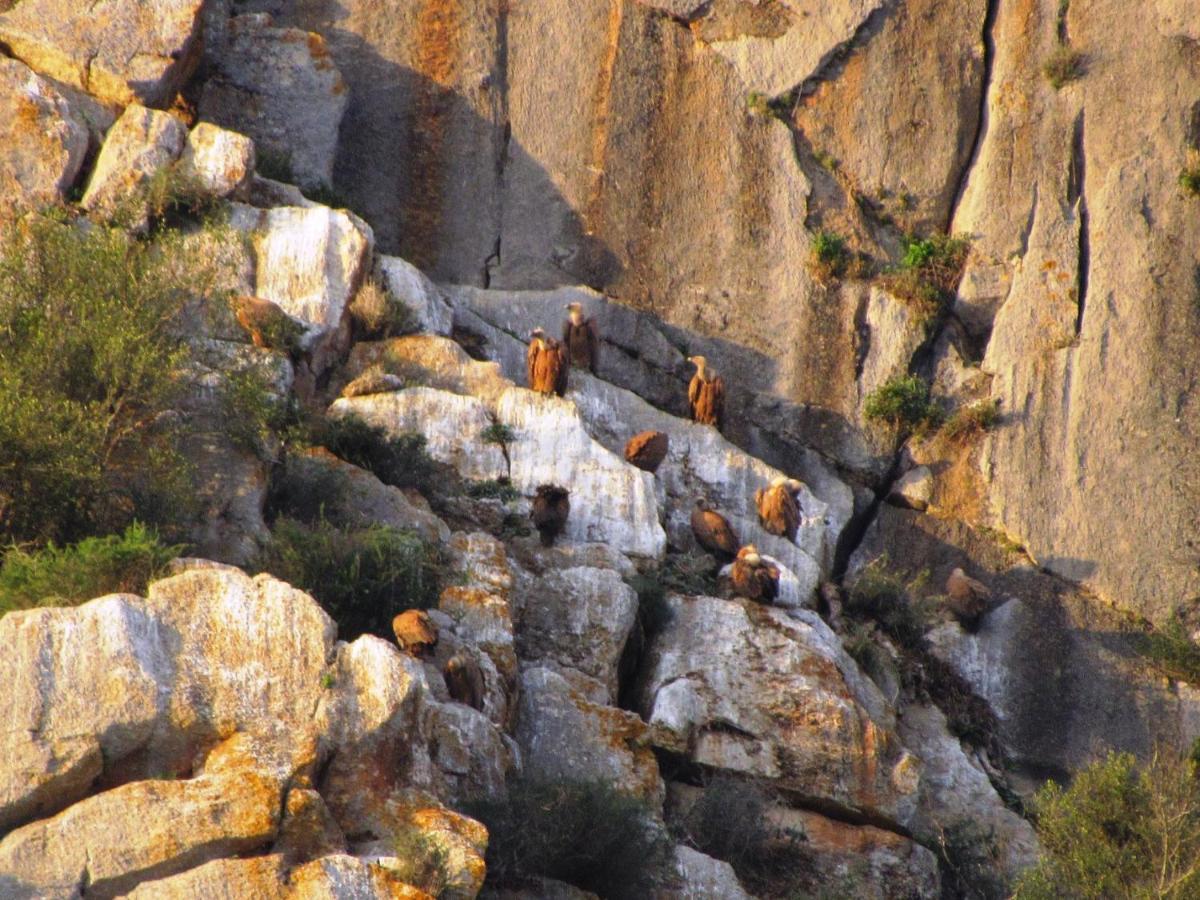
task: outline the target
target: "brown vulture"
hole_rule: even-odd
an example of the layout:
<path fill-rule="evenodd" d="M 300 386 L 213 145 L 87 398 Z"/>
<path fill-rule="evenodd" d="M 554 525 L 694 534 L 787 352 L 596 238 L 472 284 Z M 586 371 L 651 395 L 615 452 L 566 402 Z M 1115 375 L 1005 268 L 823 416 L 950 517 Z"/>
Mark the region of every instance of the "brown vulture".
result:
<path fill-rule="evenodd" d="M 546 337 L 543 329 L 537 328 L 531 334 L 531 339 L 527 353 L 527 375 L 530 389 L 547 395 L 554 394 L 564 397 L 567 387 L 567 375 L 569 367 L 564 346 L 552 338 Z"/>
<path fill-rule="evenodd" d="M 431 655 L 439 637 L 438 628 L 426 612 L 419 610 L 408 610 L 394 617 L 392 625 L 397 642 L 402 651 L 416 658 L 426 658 Z"/>
<path fill-rule="evenodd" d="M 739 550 L 732 566 L 729 577 L 733 593 L 737 596 L 768 605 L 778 596 L 780 571 L 761 557 L 753 545 L 747 545 Z"/>
<path fill-rule="evenodd" d="M 552 546 L 556 537 L 563 531 L 570 511 L 569 491 L 555 484 L 542 484 L 537 487 L 532 503 L 531 518 L 540 535 L 542 545 L 548 547 Z"/>
<path fill-rule="evenodd" d="M 708 366 L 704 356 L 693 356 L 688 359 L 696 366 L 696 372 L 690 382 L 688 390 L 688 398 L 691 417 L 697 423 L 715 426 L 719 431 L 722 427 L 725 395 L 725 387 L 722 377 Z"/>
<path fill-rule="evenodd" d="M 657 431 L 644 431 L 631 438 L 626 445 L 624 453 L 626 461 L 643 470 L 654 473 L 665 458 L 669 448 L 669 439 L 667 434 Z"/>
<path fill-rule="evenodd" d="M 691 514 L 691 525 L 694 536 L 701 547 L 722 561 L 728 561 L 736 556 L 739 545 L 727 520 L 711 508 L 707 502 L 699 498 Z"/>
<path fill-rule="evenodd" d="M 581 303 L 575 302 L 565 305 L 569 317 L 564 321 L 562 341 L 568 352 L 570 365 L 586 369 L 594 375 L 598 367 L 599 353 L 599 336 L 595 320 L 584 316 Z"/>
<path fill-rule="evenodd" d="M 968 631 L 974 631 L 988 608 L 992 592 L 982 583 L 966 575 L 962 568 L 955 568 L 948 577 L 945 586 L 948 607 Z"/>
<path fill-rule="evenodd" d="M 456 653 L 447 662 L 443 671 L 443 676 L 448 692 L 453 700 L 481 711 L 484 707 L 485 683 L 482 671 L 475 659 L 464 653 Z"/>
<path fill-rule="evenodd" d="M 761 525 L 769 533 L 787 538 L 794 542 L 800 522 L 800 509 L 797 498 L 799 492 L 803 486 L 799 481 L 781 476 L 775 479 L 768 488 L 756 490 L 755 500 Z"/>

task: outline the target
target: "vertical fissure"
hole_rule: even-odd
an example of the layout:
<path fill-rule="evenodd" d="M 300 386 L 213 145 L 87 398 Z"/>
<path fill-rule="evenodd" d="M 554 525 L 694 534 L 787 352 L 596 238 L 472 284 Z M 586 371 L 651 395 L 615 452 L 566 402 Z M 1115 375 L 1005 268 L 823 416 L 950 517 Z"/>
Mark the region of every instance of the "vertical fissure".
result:
<path fill-rule="evenodd" d="M 1085 186 L 1086 173 L 1085 132 L 1085 118 L 1082 109 L 1075 122 L 1068 179 L 1068 204 L 1074 207 L 1079 229 L 1076 274 L 1076 297 L 1077 309 L 1075 331 L 1077 336 L 1081 333 L 1087 297 L 1090 262 L 1090 246 L 1089 223 Z"/>
<path fill-rule="evenodd" d="M 983 72 L 979 100 L 979 110 L 974 134 L 971 141 L 971 149 L 959 177 L 953 200 L 949 208 L 945 229 L 947 233 L 951 231 L 955 215 L 965 193 L 970 174 L 974 169 L 987 134 L 989 122 L 989 98 L 992 87 L 993 71 L 996 50 L 995 46 L 994 31 L 1000 0 L 988 0 L 985 11 L 981 34 L 983 45 Z"/>

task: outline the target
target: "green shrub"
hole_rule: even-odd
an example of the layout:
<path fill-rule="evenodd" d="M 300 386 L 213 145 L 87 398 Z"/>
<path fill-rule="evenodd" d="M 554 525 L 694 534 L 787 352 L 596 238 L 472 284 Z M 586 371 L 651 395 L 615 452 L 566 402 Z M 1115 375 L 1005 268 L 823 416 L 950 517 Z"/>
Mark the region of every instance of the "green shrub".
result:
<path fill-rule="evenodd" d="M 904 251 L 899 264 L 883 276 L 883 285 L 892 295 L 912 304 L 927 317 L 934 318 L 951 302 L 963 270 L 970 247 L 969 239 L 965 237 L 936 234 L 923 238 L 910 236 L 905 239 Z"/>
<path fill-rule="evenodd" d="M 223 372 L 218 396 L 224 413 L 222 428 L 228 437 L 235 443 L 265 459 L 272 459 L 276 435 L 286 429 L 291 419 L 289 403 L 272 390 L 264 375 L 253 367 Z"/>
<path fill-rule="evenodd" d="M 466 494 L 473 499 L 497 499 L 505 503 L 515 501 L 520 497 L 520 493 L 516 490 L 508 479 L 494 479 L 467 483 Z"/>
<path fill-rule="evenodd" d="M 753 91 L 747 95 L 747 108 L 755 115 L 762 117 L 774 117 L 786 122 L 795 106 L 795 96 L 789 92 L 773 97 L 761 92 Z"/>
<path fill-rule="evenodd" d="M 346 525 L 339 515 L 347 501 L 349 479 L 344 471 L 301 456 L 288 458 L 272 473 L 263 514 L 269 523 L 282 516 L 310 525 L 324 518 L 337 525 Z"/>
<path fill-rule="evenodd" d="M 16 547 L 9 549 L 0 564 L 0 613 L 46 605 L 73 605 L 110 593 L 143 593 L 146 587 L 180 551 L 182 547 L 162 545 L 155 532 L 139 523 L 133 523 L 120 535 L 88 538 L 76 544 L 60 548 L 51 543 L 42 549 L 32 552 Z"/>
<path fill-rule="evenodd" d="M 941 417 L 941 410 L 930 398 L 928 385 L 916 375 L 894 377 L 868 394 L 864 406 L 864 415 L 868 421 L 885 423 L 906 433 L 923 431 L 937 424 Z"/>
<path fill-rule="evenodd" d="M 437 472 L 437 465 L 425 450 L 425 436 L 415 433 L 391 436 L 382 427 L 374 426 L 357 416 L 347 415 L 323 420 L 315 426 L 311 439 L 346 461 L 370 471 L 386 484 L 404 488 L 429 489 Z"/>
<path fill-rule="evenodd" d="M 606 898 L 643 898 L 650 895 L 666 867 L 670 852 L 670 841 L 653 820 L 653 812 L 646 802 L 629 796 L 600 781 L 549 781 L 527 778 L 509 782 L 506 800 L 477 801 L 468 806 L 468 812 L 487 826 L 490 838 L 486 857 L 488 882 L 495 886 L 519 886 L 524 880 L 541 876 L 565 881 Z"/>
<path fill-rule="evenodd" d="M 66 542 L 122 529 L 136 518 L 163 527 L 177 522 L 188 514 L 187 463 L 176 448 L 184 430 L 183 418 L 169 413 L 181 398 L 184 387 L 178 375 L 194 355 L 180 335 L 180 317 L 189 292 L 204 281 L 203 272 L 180 273 L 170 265 L 175 241 L 169 234 L 152 243 L 135 241 L 120 231 L 97 225 L 83 228 L 61 218 L 29 217 L 10 229 L 0 252 L 0 540 Z M 164 488 L 176 492 L 164 500 Z"/>
<path fill-rule="evenodd" d="M 1177 617 L 1173 616 L 1160 628 L 1139 637 L 1138 646 L 1139 652 L 1166 675 L 1171 678 L 1194 684 L 1200 684 L 1200 647 L 1192 641 L 1185 626 Z"/>
<path fill-rule="evenodd" d="M 1186 193 L 1194 197 L 1200 197 L 1200 164 L 1194 163 L 1190 163 L 1181 170 L 1178 180 L 1180 185 Z"/>
<path fill-rule="evenodd" d="M 275 523 L 270 540 L 255 562 L 256 571 L 266 571 L 313 595 L 338 624 L 340 638 L 352 640 L 365 632 L 389 638 L 392 617 L 406 609 L 432 607 L 438 599 L 443 563 L 439 550 L 413 532 L 377 525 L 355 530 L 343 530 L 322 517 L 310 524 L 281 516 Z"/>
<path fill-rule="evenodd" d="M 1067 45 L 1060 42 L 1045 61 L 1042 69 L 1044 76 L 1057 91 L 1067 84 L 1080 78 L 1086 73 L 1086 58 L 1083 54 Z"/>
<path fill-rule="evenodd" d="M 359 323 L 367 337 L 383 338 L 409 334 L 419 330 L 419 323 L 411 309 L 376 280 L 370 278 L 360 288 L 350 307 L 351 314 Z"/>
<path fill-rule="evenodd" d="M 845 611 L 855 617 L 867 617 L 877 622 L 886 634 L 905 649 L 920 649 L 923 645 L 927 621 L 927 608 L 914 595 L 921 579 L 906 582 L 890 569 L 887 557 L 880 557 L 869 564 L 862 570 L 847 593 Z"/>
<path fill-rule="evenodd" d="M 939 434 L 948 440 L 961 443 L 967 443 L 977 438 L 995 426 L 999 419 L 999 399 L 988 399 L 978 401 L 961 407 L 952 414 L 941 427 Z"/>
<path fill-rule="evenodd" d="M 835 232 L 828 230 L 819 230 L 812 237 L 810 247 L 810 268 L 819 280 L 827 281 L 839 278 L 845 273 L 850 258 L 845 239 Z"/>
<path fill-rule="evenodd" d="M 1200 896 L 1200 790 L 1193 761 L 1160 752 L 1141 771 L 1131 754 L 1110 752 L 1108 756 L 1079 772 L 1068 790 L 1050 781 L 1035 796 L 1036 825 L 1043 854 L 1037 865 L 1023 876 L 1013 896 L 1019 900 L 1037 900 L 1066 897 L 1094 900 L 1105 898 L 1188 898 Z"/>
<path fill-rule="evenodd" d="M 510 426 L 500 423 L 493 423 L 483 430 L 480 435 L 480 439 L 485 443 L 501 445 L 506 446 L 516 440 L 516 433 Z"/>

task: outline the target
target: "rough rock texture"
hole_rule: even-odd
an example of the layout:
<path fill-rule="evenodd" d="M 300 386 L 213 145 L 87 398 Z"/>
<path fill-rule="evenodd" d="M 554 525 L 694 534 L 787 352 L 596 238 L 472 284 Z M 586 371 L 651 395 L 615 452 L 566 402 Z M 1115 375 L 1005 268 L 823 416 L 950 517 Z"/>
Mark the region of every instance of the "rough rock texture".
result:
<path fill-rule="evenodd" d="M 58 0 L 24 0 L 0 16 L 0 45 L 39 73 L 83 90 L 107 103 L 121 105 L 138 103 L 161 108 L 169 103 L 193 71 L 199 58 L 201 0 L 104 0 L 88 5 L 63 3 Z"/>
<path fill-rule="evenodd" d="M 138 105 L 129 105 L 109 131 L 97 160 L 81 204 L 87 211 L 106 217 L 117 217 L 137 231 L 146 227 L 148 214 L 147 199 L 139 196 L 149 190 L 151 181 L 175 161 L 183 150 L 188 136 L 186 127 L 172 115 Z"/>
<path fill-rule="evenodd" d="M 401 258 L 379 254 L 377 259 L 375 274 L 381 285 L 410 311 L 419 330 L 425 333 L 449 335 L 452 328 L 452 311 L 441 291 L 417 268 Z"/>
<path fill-rule="evenodd" d="M 235 16 L 229 23 L 222 42 L 206 50 L 212 70 L 198 105 L 201 118 L 252 137 L 259 148 L 265 173 L 270 169 L 305 187 L 332 185 L 334 157 L 340 123 L 347 104 L 347 88 L 320 35 L 293 28 L 273 28 L 266 14 Z"/>
<path fill-rule="evenodd" d="M 801 610 L 790 616 L 745 601 L 668 597 L 672 618 L 652 644 L 641 690 L 641 710 L 654 731 L 656 744 L 705 766 L 757 776 L 804 797 L 892 822 L 907 821 L 914 811 L 921 763 L 904 749 L 895 733 L 894 711 L 843 650 L 836 636 L 815 614 Z"/>
<path fill-rule="evenodd" d="M 222 199 L 232 196 L 242 200 L 248 193 L 255 166 L 255 153 L 254 142 L 244 135 L 202 121 L 192 129 L 180 160 L 179 173 L 185 181 L 195 185 L 212 197 Z"/>
<path fill-rule="evenodd" d="M 658 896 L 664 898 L 680 898 L 684 900 L 697 900 L 719 897 L 728 900 L 750 900 L 751 895 L 747 894 L 739 882 L 733 868 L 729 863 L 714 859 L 684 845 L 677 845 L 674 854 L 678 883 L 661 892 Z"/>
<path fill-rule="evenodd" d="M 49 82 L 18 61 L 0 57 L 0 196 L 7 207 L 39 207 L 61 200 L 78 175 L 88 147 L 88 133 L 85 123 L 68 99 Z"/>

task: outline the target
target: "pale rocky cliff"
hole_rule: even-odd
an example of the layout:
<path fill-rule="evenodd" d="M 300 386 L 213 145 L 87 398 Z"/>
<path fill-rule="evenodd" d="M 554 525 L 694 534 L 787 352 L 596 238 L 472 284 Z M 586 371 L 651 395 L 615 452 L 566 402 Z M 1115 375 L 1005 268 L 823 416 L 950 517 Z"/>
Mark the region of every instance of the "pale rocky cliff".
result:
<path fill-rule="evenodd" d="M 1200 33 L 1189 3 L 881 0 L 580 0 L 567 4 L 478 0 L 107 0 L 88 9 L 54 0 L 0 0 L 0 196 L 6 209 L 76 200 L 93 217 L 109 214 L 174 165 L 228 217 L 224 291 L 268 300 L 300 337 L 287 353 L 254 346 L 225 309 L 195 332 L 206 352 L 187 416 L 218 418 L 214 397 L 233 372 L 263 371 L 276 398 L 423 438 L 448 479 L 509 481 L 518 499 L 428 503 L 320 450 L 291 455 L 285 465 L 302 482 L 340 471 L 351 482 L 346 517 L 414 529 L 446 551 L 447 576 L 432 616 L 443 632 L 436 658 L 422 664 L 377 635 L 345 640 L 315 599 L 273 577 L 243 572 L 264 540 L 272 459 L 207 433 L 193 442 L 206 518 L 188 558 L 145 592 L 0 617 L 0 897 L 588 897 L 562 881 L 500 888 L 486 881 L 487 829 L 465 811 L 520 778 L 601 780 L 642 801 L 673 847 L 659 898 L 770 896 L 783 882 L 756 884 L 675 828 L 726 782 L 766 794 L 765 821 L 804 840 L 779 847 L 791 890 L 877 898 L 968 896 L 947 835 L 986 835 L 986 866 L 1000 881 L 1018 875 L 1039 849 L 1020 802 L 1045 776 L 1066 777 L 1106 748 L 1187 747 L 1200 733 L 1200 694 L 1152 670 L 1138 654 L 1140 628 L 1200 599 L 1199 200 L 1179 187 L 1179 172 L 1200 149 Z M 913 689 L 906 651 L 873 626 L 849 623 L 833 601 L 881 559 L 935 600 L 956 565 L 989 584 L 996 602 L 975 631 L 940 613 L 928 626 L 921 673 L 938 667 L 990 725 L 975 735 L 934 689 Z M 654 628 L 638 605 L 637 579 L 697 552 L 688 517 L 702 497 L 783 570 L 777 605 L 667 590 Z M 974 443 L 899 436 L 867 420 L 867 395 L 908 372 L 924 377 L 947 410 L 984 398 L 999 401 L 1000 421 Z M 563 399 L 525 389 L 524 340 L 535 325 L 555 333 L 567 302 L 582 302 L 605 338 L 596 376 L 574 371 Z M 944 311 L 925 316 L 877 277 L 900 258 L 906 233 L 964 233 L 971 248 Z M 726 433 L 684 420 L 689 355 L 707 355 L 731 387 Z M 795 541 L 766 533 L 755 516 L 754 492 L 781 474 L 804 480 Z M 416 334 L 366 340 L 350 309 L 369 280 L 406 307 Z M 513 528 L 546 481 L 571 489 L 571 515 L 555 548 Z M 809 265 L 813 234 L 839 232 L 861 263 L 839 280 Z M 452 701 L 440 669 L 457 652 L 480 667 L 482 709 Z M 654 475 L 623 460 L 626 439 L 650 428 L 669 435 L 670 453 Z M 1064 41 L 1083 53 L 1082 75 L 1056 90 L 1042 63 Z M 352 378 L 381 368 L 387 390 L 338 397 Z M 197 256 L 215 252 L 199 232 L 184 245 Z M 494 424 L 511 430 L 502 445 L 483 437 Z"/>

